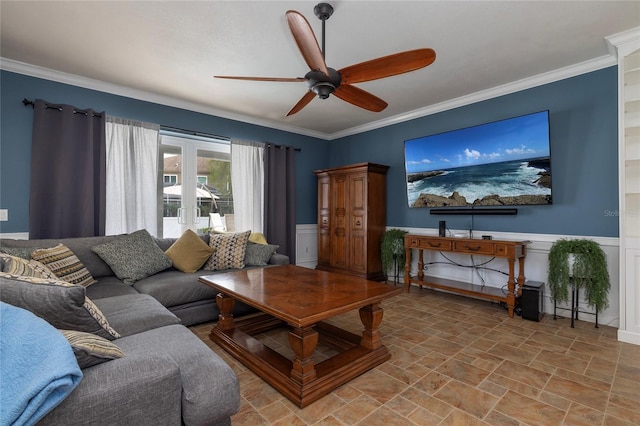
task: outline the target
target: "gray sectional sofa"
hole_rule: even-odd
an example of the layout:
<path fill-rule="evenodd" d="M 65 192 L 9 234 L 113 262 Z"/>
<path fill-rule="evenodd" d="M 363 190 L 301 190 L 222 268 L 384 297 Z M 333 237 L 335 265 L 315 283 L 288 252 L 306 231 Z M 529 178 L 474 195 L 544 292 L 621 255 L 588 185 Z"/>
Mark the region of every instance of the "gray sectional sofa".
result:
<path fill-rule="evenodd" d="M 231 416 L 239 409 L 240 396 L 237 377 L 229 366 L 185 326 L 217 319 L 218 311 L 213 290 L 198 281 L 198 277 L 218 273 L 202 269 L 189 274 L 171 267 L 131 283 L 126 283 L 115 275 L 111 267 L 92 249 L 96 246 L 114 241 L 120 236 L 106 236 L 52 240 L 26 240 L 0 239 L 0 249 L 17 254 L 23 249 L 28 252 L 35 248 L 51 248 L 61 243 L 69 248 L 96 281 L 87 287 L 76 285 L 66 288 L 42 286 L 32 306 L 28 300 L 35 299 L 26 293 L 35 291 L 5 274 L 0 275 L 0 301 L 26 309 L 47 320 L 57 329 L 68 329 L 64 317 L 60 324 L 48 319 L 40 303 L 45 297 L 43 291 L 70 291 L 82 300 L 87 296 L 103 314 L 111 328 L 119 333 L 119 337 L 107 336 L 126 356 L 82 368 L 83 377 L 73 392 L 43 418 L 38 424 L 65 425 L 113 425 L 117 424 L 146 425 L 229 425 Z M 164 253 L 177 239 L 154 239 L 155 243 Z M 288 263 L 288 257 L 274 253 L 269 260 L 268 265 Z M 250 311 L 248 306 L 237 303 L 235 314 L 241 315 Z M 209 236 L 199 236 L 208 245 Z"/>
<path fill-rule="evenodd" d="M 50 248 L 62 243 L 73 252 L 98 282 L 85 288 L 87 296 L 94 301 L 102 298 L 131 294 L 146 294 L 152 296 L 181 320 L 182 325 L 187 326 L 217 320 L 219 312 L 215 301 L 216 291 L 198 281 L 199 276 L 215 274 L 221 271 L 208 271 L 201 269 L 192 273 L 184 273 L 172 267 L 135 282 L 131 285 L 126 284 L 116 276 L 110 266 L 97 254 L 91 249 L 95 246 L 114 241 L 119 236 L 101 236 L 97 237 L 29 240 L 11 239 L 0 239 L 0 248 Z M 157 245 L 162 251 L 166 251 L 178 239 L 174 238 L 153 238 Z M 289 257 L 275 252 L 268 261 L 268 265 L 289 264 Z M 234 315 L 242 315 L 251 309 L 242 303 L 236 303 Z M 199 236 L 205 243 L 209 245 L 209 234 Z M 261 266 L 246 266 L 247 270 Z"/>

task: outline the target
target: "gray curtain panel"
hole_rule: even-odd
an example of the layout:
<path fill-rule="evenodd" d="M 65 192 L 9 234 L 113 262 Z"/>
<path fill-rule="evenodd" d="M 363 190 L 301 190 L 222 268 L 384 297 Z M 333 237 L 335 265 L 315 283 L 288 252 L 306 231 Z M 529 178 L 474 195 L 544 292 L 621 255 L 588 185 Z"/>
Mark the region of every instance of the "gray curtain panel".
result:
<path fill-rule="evenodd" d="M 278 253 L 289 256 L 291 264 L 295 264 L 296 246 L 296 215 L 295 210 L 296 206 L 295 175 L 295 148 L 266 144 L 264 154 L 264 168 L 265 184 L 264 201 L 265 205 L 264 214 L 264 233 L 269 243 L 279 245 Z"/>
<path fill-rule="evenodd" d="M 31 239 L 82 237 L 104 235 L 105 217 L 105 112 L 97 113 L 90 109 L 82 110 L 69 105 L 56 105 L 37 99 L 34 106 L 34 117 L 32 142 L 29 234 Z"/>

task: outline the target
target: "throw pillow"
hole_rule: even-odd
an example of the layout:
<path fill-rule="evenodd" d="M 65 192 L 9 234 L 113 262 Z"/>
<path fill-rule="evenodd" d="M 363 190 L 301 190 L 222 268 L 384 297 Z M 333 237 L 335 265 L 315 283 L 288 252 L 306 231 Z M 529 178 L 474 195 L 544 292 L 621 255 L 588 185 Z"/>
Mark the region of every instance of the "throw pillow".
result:
<path fill-rule="evenodd" d="M 260 244 L 249 241 L 247 245 L 245 256 L 244 260 L 245 266 L 266 266 L 269 260 L 273 254 L 279 247 L 279 245 Z"/>
<path fill-rule="evenodd" d="M 248 239 L 251 231 L 239 233 L 228 233 L 224 234 L 210 233 L 210 247 L 214 248 L 215 252 L 211 256 L 205 265 L 204 270 L 211 270 L 240 269 L 245 268 L 244 260 Z"/>
<path fill-rule="evenodd" d="M 128 234 L 119 236 L 112 241 L 92 247 L 92 251 L 99 255 L 111 268 L 116 276 L 127 284 L 131 285 L 135 282 L 166 269 L 172 266 L 172 262 L 152 239 L 151 235 L 144 229 Z"/>
<path fill-rule="evenodd" d="M 92 284 L 97 282 L 76 255 L 67 247 L 63 244 L 58 244 L 57 246 L 50 248 L 34 250 L 31 254 L 31 258 L 40 262 L 49 267 L 54 274 L 61 280 L 74 284 L 78 284 L 87 287 Z"/>
<path fill-rule="evenodd" d="M 124 357 L 125 355 L 117 345 L 99 336 L 89 333 L 72 330 L 59 330 L 67 340 L 71 346 L 80 368 L 85 368 L 115 359 Z"/>
<path fill-rule="evenodd" d="M 121 336 L 109 324 L 105 316 L 85 294 L 85 287 L 56 280 L 22 276 L 0 272 L 0 300 L 4 302 L 30 311 L 42 318 L 58 329 L 70 329 L 92 333 L 110 340 Z"/>
<path fill-rule="evenodd" d="M 33 260 L 27 260 L 20 257 L 8 255 L 4 253 L 0 253 L 0 259 L 2 259 L 4 264 L 2 271 L 6 273 L 23 276 L 51 279 L 58 279 L 55 275 L 48 267 L 37 261 Z"/>
<path fill-rule="evenodd" d="M 250 234 L 249 241 L 259 244 L 268 244 L 266 238 L 262 233 L 255 232 Z"/>
<path fill-rule="evenodd" d="M 193 273 L 200 269 L 209 258 L 213 254 L 215 250 L 207 245 L 194 231 L 189 229 L 184 232 L 182 236 L 164 252 L 169 258 L 176 269 L 186 273 Z"/>

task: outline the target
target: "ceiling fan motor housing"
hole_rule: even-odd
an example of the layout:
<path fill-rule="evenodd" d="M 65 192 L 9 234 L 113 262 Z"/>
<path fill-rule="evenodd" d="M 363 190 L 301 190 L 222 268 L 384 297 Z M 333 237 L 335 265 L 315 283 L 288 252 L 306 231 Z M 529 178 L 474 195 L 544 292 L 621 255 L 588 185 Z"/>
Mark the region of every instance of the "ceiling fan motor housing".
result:
<path fill-rule="evenodd" d="M 329 74 L 328 76 L 318 70 L 309 71 L 305 76 L 309 89 L 318 95 L 319 99 L 325 99 L 339 87 L 342 79 L 340 74 L 334 68 L 328 68 Z"/>

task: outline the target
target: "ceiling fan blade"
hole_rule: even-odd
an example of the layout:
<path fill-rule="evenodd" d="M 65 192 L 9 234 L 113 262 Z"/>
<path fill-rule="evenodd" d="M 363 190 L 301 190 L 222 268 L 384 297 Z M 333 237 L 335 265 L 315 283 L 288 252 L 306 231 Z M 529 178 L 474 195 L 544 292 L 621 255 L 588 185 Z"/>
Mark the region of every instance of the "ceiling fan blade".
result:
<path fill-rule="evenodd" d="M 314 33 L 307 19 L 297 11 L 289 10 L 286 14 L 287 21 L 293 36 L 304 59 L 311 70 L 318 70 L 327 75 L 329 74 L 325 61 L 324 56 L 319 46 Z"/>
<path fill-rule="evenodd" d="M 391 76 L 408 72 L 428 66 L 435 61 L 436 55 L 434 50 L 429 48 L 412 50 L 407 51 L 371 60 L 343 68 L 339 72 L 342 77 L 342 83 L 350 84 L 369 81 Z"/>
<path fill-rule="evenodd" d="M 302 82 L 306 81 L 305 79 L 300 77 L 294 78 L 282 78 L 260 77 L 253 77 L 231 76 L 214 76 L 214 78 L 233 79 L 239 80 L 260 81 L 288 82 Z"/>
<path fill-rule="evenodd" d="M 341 84 L 335 91 L 333 94 L 339 98 L 347 102 L 362 108 L 375 112 L 379 112 L 385 109 L 388 104 L 383 100 L 366 91 L 354 86 L 346 84 Z"/>
<path fill-rule="evenodd" d="M 315 95 L 316 94 L 309 90 L 298 102 L 286 115 L 287 116 L 293 115 L 301 110 L 314 99 Z"/>

